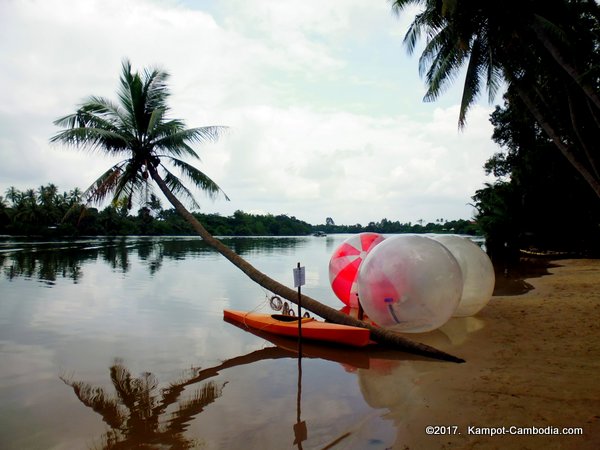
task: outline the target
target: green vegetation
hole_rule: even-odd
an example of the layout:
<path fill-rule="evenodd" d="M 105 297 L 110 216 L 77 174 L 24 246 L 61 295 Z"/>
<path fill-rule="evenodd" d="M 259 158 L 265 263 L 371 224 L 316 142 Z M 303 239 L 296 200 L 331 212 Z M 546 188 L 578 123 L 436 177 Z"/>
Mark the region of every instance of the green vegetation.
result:
<path fill-rule="evenodd" d="M 473 198 L 478 212 L 476 220 L 487 239 L 487 247 L 494 260 L 517 258 L 520 249 L 571 253 L 600 256 L 600 102 L 600 5 L 594 0 L 507 0 L 502 2 L 439 0 L 394 0 L 393 9 L 399 14 L 408 6 L 419 6 L 423 8 L 415 17 L 403 41 L 411 53 L 422 36 L 427 40 L 418 64 L 427 84 L 426 101 L 435 101 L 466 67 L 458 126 L 465 126 L 468 109 L 475 103 L 481 91 L 486 90 L 491 101 L 501 85 L 507 86 L 504 106 L 496 108 L 491 120 L 495 128 L 493 139 L 503 147 L 503 152 L 493 156 L 484 167 L 486 171 L 495 175 L 499 180 L 477 191 Z"/>
<path fill-rule="evenodd" d="M 85 207 L 81 201 L 81 191 L 77 189 L 60 194 L 56 185 L 50 184 L 36 190 L 30 189 L 22 192 L 13 187 L 7 189 L 5 201 L 0 196 L 0 234 L 52 237 L 100 236 L 145 235 L 194 235 L 194 228 L 174 209 L 163 209 L 155 196 L 134 214 L 129 213 L 128 204 L 116 203 L 101 210 Z M 325 225 L 312 225 L 293 216 L 281 215 L 258 215 L 237 211 L 231 216 L 227 217 L 216 214 L 203 214 L 195 211 L 193 215 L 212 235 L 227 236 L 293 236 L 306 235 L 319 231 L 327 233 L 356 233 L 367 231 L 386 233 L 454 233 L 475 235 L 480 233 L 475 223 L 466 220 L 446 221 L 439 219 L 435 223 L 417 224 L 395 222 L 385 219 L 365 225 L 336 225 L 329 217 Z"/>
<path fill-rule="evenodd" d="M 578 172 L 564 162 L 564 158 L 517 101 L 510 101 L 508 95 L 504 107 L 497 107 L 491 118 L 495 128 L 493 139 L 505 150 L 490 158 L 485 167 L 487 173 L 495 175 L 498 180 L 477 191 L 473 198 L 478 211 L 477 221 L 486 239 L 487 250 L 495 260 L 517 258 L 520 249 L 544 252 L 548 251 L 593 256 L 600 256 L 600 211 L 598 200 Z"/>
<path fill-rule="evenodd" d="M 419 0 L 394 0 L 393 9 L 400 14 L 408 5 L 423 7 L 410 26 L 403 42 L 411 53 L 421 37 L 426 36 L 426 43 L 418 65 L 427 82 L 426 102 L 437 99 L 465 66 L 466 68 L 458 126 L 465 126 L 467 112 L 485 87 L 491 101 L 499 87 L 506 84 L 510 93 L 510 100 L 520 101 L 522 110 L 533 118 L 542 132 L 556 147 L 566 160 L 580 175 L 600 200 L 600 185 L 599 154 L 597 144 L 600 133 L 600 57 L 598 50 L 600 43 L 600 6 L 594 0 L 532 0 L 525 2 L 518 0 L 493 1 Z"/>

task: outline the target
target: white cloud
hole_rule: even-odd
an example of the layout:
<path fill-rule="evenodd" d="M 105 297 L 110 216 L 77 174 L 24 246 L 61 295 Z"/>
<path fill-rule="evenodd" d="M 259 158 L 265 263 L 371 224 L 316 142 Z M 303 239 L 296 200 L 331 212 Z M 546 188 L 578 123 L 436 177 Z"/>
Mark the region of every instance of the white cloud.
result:
<path fill-rule="evenodd" d="M 89 94 L 115 98 L 121 59 L 128 56 L 136 68 L 159 64 L 171 73 L 173 115 L 184 119 L 189 126 L 228 125 L 232 128 L 219 142 L 198 149 L 203 161 L 199 166 L 224 189 L 233 201 L 210 203 L 199 197 L 205 211 L 229 214 L 236 210 L 289 214 L 316 224 L 331 216 L 338 223 L 365 223 L 383 218 L 405 221 L 439 218 L 469 218 L 473 209 L 465 204 L 485 179 L 481 165 L 496 149 L 490 140 L 489 107 L 474 106 L 465 132 L 457 129 L 458 108 L 451 103 L 421 104 L 423 89 L 417 73 L 417 57 L 406 58 L 398 31 L 408 20 L 406 15 L 396 18 L 385 1 L 375 4 L 367 0 L 293 3 L 276 1 L 195 3 L 160 2 L 148 0 L 89 0 L 75 3 L 64 0 L 5 1 L 0 6 L 0 83 L 5 91 L 0 110 L 0 154 L 5 164 L 0 168 L 0 193 L 11 185 L 24 189 L 53 181 L 62 190 L 86 187 L 113 161 L 48 145 L 48 138 L 58 130 L 51 123 L 58 117 L 71 112 Z"/>

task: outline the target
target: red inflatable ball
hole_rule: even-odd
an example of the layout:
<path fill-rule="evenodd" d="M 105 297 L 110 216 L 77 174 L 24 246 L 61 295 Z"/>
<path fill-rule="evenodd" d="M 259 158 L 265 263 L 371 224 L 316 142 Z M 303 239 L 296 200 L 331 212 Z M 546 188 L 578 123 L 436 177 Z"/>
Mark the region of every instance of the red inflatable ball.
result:
<path fill-rule="evenodd" d="M 385 239 L 382 234 L 370 232 L 365 232 L 353 236 L 344 241 L 332 254 L 329 265 L 329 277 L 332 289 L 338 298 L 345 304 L 353 308 L 358 308 L 358 298 L 357 278 L 360 265 L 367 255 L 374 247 Z"/>

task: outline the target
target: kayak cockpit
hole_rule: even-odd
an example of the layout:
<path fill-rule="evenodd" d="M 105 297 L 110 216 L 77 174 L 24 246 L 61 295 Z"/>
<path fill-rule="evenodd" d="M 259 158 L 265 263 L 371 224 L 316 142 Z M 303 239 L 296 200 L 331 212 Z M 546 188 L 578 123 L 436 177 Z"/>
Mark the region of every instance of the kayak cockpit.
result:
<path fill-rule="evenodd" d="M 290 323 L 291 322 L 297 322 L 299 317 L 295 316 L 280 314 L 272 314 L 271 317 L 275 320 L 282 322 Z M 304 323 L 309 322 L 314 320 L 314 318 L 310 317 L 302 317 L 302 323 Z"/>

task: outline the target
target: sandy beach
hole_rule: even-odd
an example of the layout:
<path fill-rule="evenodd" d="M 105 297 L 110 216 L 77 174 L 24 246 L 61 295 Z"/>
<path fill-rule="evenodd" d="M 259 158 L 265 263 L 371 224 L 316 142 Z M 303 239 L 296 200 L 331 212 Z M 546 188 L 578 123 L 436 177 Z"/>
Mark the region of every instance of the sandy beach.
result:
<path fill-rule="evenodd" d="M 548 275 L 525 280 L 534 288 L 523 295 L 494 296 L 488 305 L 474 317 L 452 320 L 437 332 L 421 336 L 424 342 L 466 359 L 464 364 L 415 362 L 397 367 L 376 377 L 361 380 L 365 398 L 379 407 L 389 407 L 387 418 L 394 421 L 398 432 L 394 448 L 401 449 L 599 449 L 600 442 L 600 260 L 573 259 L 552 261 Z M 412 381 L 403 389 L 388 390 L 386 396 L 377 391 L 397 383 L 401 376 Z M 564 427 L 581 427 L 584 435 L 546 434 L 563 433 Z M 385 405 L 390 392 L 400 392 L 403 399 L 391 399 Z M 426 426 L 436 426 L 437 435 L 427 435 Z M 532 426 L 545 434 L 511 434 L 533 432 Z M 495 428 L 495 436 L 475 433 L 492 433 L 485 428 Z"/>

